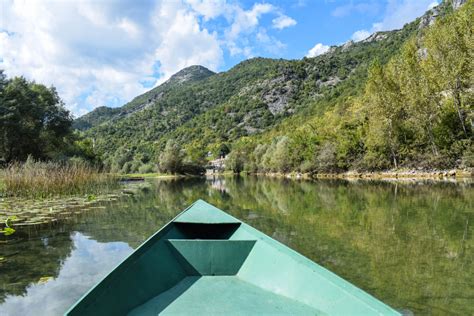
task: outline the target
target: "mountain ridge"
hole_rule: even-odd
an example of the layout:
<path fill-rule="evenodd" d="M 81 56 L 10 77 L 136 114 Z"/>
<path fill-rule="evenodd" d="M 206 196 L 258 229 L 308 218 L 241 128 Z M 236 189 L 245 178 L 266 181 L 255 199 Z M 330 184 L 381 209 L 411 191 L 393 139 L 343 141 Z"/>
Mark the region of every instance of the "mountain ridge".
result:
<path fill-rule="evenodd" d="M 92 127 L 114 118 L 116 116 L 124 116 L 129 115 L 144 109 L 160 99 L 163 93 L 167 90 L 179 85 L 197 82 L 216 74 L 216 73 L 201 65 L 192 65 L 182 69 L 173 75 L 167 80 L 161 84 L 134 98 L 132 100 L 120 107 L 114 108 L 103 106 L 98 107 L 86 114 L 76 119 L 74 123 L 73 127 L 79 130 L 86 130 Z"/>
<path fill-rule="evenodd" d="M 101 123 L 109 118 L 107 114 L 117 114 L 121 112 L 115 109 L 125 108 L 136 99 L 147 94 L 152 94 L 154 90 L 162 86 L 190 81 L 197 81 L 205 79 L 212 75 L 218 74 L 201 65 L 191 65 L 180 70 L 174 74 L 162 84 L 136 97 L 122 106 L 115 108 L 104 106 L 100 106 L 80 117 L 76 119 L 75 127 L 80 130 L 87 129 Z M 440 4 L 430 9 L 423 15 L 412 22 L 406 24 L 418 24 L 418 29 L 422 29 L 427 27 L 433 23 L 435 19 L 461 7 L 468 0 L 453 0 L 451 1 L 444 1 Z M 385 39 L 388 34 L 401 31 L 404 28 L 387 31 L 380 31 L 374 32 L 369 37 L 359 42 L 368 43 Z M 345 43 L 338 46 L 331 46 L 328 52 L 321 55 L 331 54 L 339 50 L 343 51 L 348 49 L 357 42 L 350 40 Z M 91 124 L 83 124 L 82 120 L 89 120 L 89 118 L 97 109 L 99 115 L 105 115 L 103 119 L 96 120 Z M 239 65 L 239 63 L 231 69 Z M 244 63 L 246 60 L 240 62 Z"/>
<path fill-rule="evenodd" d="M 303 124 L 348 100 L 363 93 L 369 67 L 376 59 L 383 65 L 398 53 L 403 45 L 414 36 L 419 37 L 432 25 L 434 20 L 451 13 L 461 1 L 444 1 L 412 22 L 406 24 L 402 29 L 375 33 L 363 41 L 346 43 L 340 46 L 334 46 L 326 53 L 315 57 L 298 60 L 255 58 L 243 61 L 225 72 L 213 73 L 204 67 L 197 65 L 186 68 L 175 74 L 166 82 L 137 97 L 118 109 L 100 108 L 77 120 L 76 124 L 82 125 L 86 135 L 94 138 L 97 152 L 101 154 L 109 167 L 120 157 L 125 156 L 144 161 L 157 160 L 158 153 L 162 151 L 169 140 L 178 142 L 188 154 L 188 159 L 198 161 L 209 155 L 217 156 L 223 144 L 229 146 L 239 139 L 250 137 L 256 141 L 255 136 L 271 130 L 278 131 L 298 121 Z"/>

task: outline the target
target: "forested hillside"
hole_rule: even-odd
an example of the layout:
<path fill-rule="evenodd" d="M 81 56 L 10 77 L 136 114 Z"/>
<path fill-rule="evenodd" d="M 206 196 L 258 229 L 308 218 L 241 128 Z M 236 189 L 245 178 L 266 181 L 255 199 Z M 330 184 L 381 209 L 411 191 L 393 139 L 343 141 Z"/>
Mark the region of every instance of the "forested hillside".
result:
<path fill-rule="evenodd" d="M 226 72 L 215 74 L 200 66 L 187 67 L 162 85 L 138 97 L 121 108 L 115 109 L 101 107 L 74 122 L 75 126 L 94 139 L 96 152 L 101 155 L 106 165 L 114 171 L 137 171 L 143 165 L 160 162 L 160 158 L 171 157 L 201 166 L 209 159 L 230 152 L 227 165 L 235 171 L 272 171 L 335 172 L 353 169 L 368 170 L 407 167 L 440 168 L 471 166 L 473 162 L 473 33 L 473 0 L 459 7 L 459 1 L 446 1 L 400 30 L 376 33 L 367 39 L 358 43 L 349 42 L 339 47 L 332 47 L 328 53 L 316 57 L 290 61 L 258 58 L 245 61 Z"/>

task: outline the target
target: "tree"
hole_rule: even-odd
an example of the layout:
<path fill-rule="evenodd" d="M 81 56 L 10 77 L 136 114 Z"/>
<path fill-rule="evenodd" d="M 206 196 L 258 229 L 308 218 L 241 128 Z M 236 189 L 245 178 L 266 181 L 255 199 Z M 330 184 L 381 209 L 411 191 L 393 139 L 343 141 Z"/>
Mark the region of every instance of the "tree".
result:
<path fill-rule="evenodd" d="M 438 124 L 440 115 L 440 91 L 430 84 L 430 80 L 425 68 L 422 66 L 423 50 L 418 47 L 415 39 L 411 39 L 403 48 L 401 58 L 401 63 L 398 73 L 398 79 L 400 83 L 401 93 L 406 104 L 406 109 L 410 118 L 410 128 L 417 133 L 418 146 L 423 150 L 423 143 L 428 144 L 431 151 L 434 156 L 439 156 L 439 149 L 434 134 L 434 127 Z"/>
<path fill-rule="evenodd" d="M 321 147 L 315 159 L 316 161 L 316 166 L 318 171 L 325 172 L 333 172 L 337 170 L 336 148 L 335 145 L 329 142 L 325 142 Z"/>
<path fill-rule="evenodd" d="M 230 150 L 227 144 L 226 143 L 222 143 L 219 148 L 218 153 L 218 157 L 224 157 L 231 152 L 230 151 Z"/>
<path fill-rule="evenodd" d="M 58 95 L 54 87 L 48 88 L 43 85 L 28 81 L 22 77 L 17 77 L 7 81 L 1 71 L 0 76 L 0 92 L 1 96 L 0 111 L 0 157 L 7 162 L 15 160 L 20 161 L 26 160 L 29 155 L 36 159 L 51 159 L 63 156 L 71 141 L 68 137 L 72 135 L 72 118 L 69 112 L 64 108 L 64 104 Z"/>
<path fill-rule="evenodd" d="M 166 145 L 164 150 L 161 154 L 159 158 L 159 168 L 164 172 L 175 174 L 180 172 L 182 168 L 183 164 L 183 154 L 178 144 L 173 140 L 169 140 Z"/>
<path fill-rule="evenodd" d="M 227 155 L 226 162 L 226 169 L 230 170 L 237 174 L 244 170 L 244 161 L 245 161 L 244 157 L 244 153 L 238 150 L 233 150 Z"/>
<path fill-rule="evenodd" d="M 435 25 L 427 32 L 423 42 L 426 48 L 428 54 L 426 59 L 425 66 L 431 82 L 436 85 L 437 91 L 449 92 L 454 101 L 453 104 L 456 110 L 460 124 L 464 137 L 468 137 L 470 133 L 466 120 L 466 112 L 472 111 L 472 103 L 470 108 L 465 97 L 467 93 L 472 93 L 474 65 L 474 38 L 472 28 L 472 22 L 474 14 L 474 5 L 468 3 L 455 14 L 448 16 L 443 20 L 437 21 Z"/>
<path fill-rule="evenodd" d="M 381 152 L 388 151 L 389 155 L 394 167 L 397 168 L 399 164 L 399 153 L 400 143 L 399 139 L 401 130 L 400 126 L 404 117 L 404 110 L 400 103 L 400 90 L 397 84 L 394 80 L 391 70 L 395 68 L 396 61 L 391 64 L 390 70 L 385 70 L 379 62 L 375 61 L 369 71 L 369 77 L 366 86 L 364 98 L 370 113 L 369 120 L 369 131 L 366 139 L 366 143 L 368 150 L 367 157 L 372 157 L 372 151 Z M 373 160 L 369 163 L 373 166 Z M 384 167 L 383 164 L 379 167 Z"/>
<path fill-rule="evenodd" d="M 268 148 L 265 153 L 262 157 L 262 164 L 263 168 L 267 171 L 287 172 L 290 171 L 292 164 L 292 160 L 290 156 L 290 149 L 291 141 L 289 137 L 285 136 L 279 136 L 281 137 L 274 138 L 271 145 Z"/>

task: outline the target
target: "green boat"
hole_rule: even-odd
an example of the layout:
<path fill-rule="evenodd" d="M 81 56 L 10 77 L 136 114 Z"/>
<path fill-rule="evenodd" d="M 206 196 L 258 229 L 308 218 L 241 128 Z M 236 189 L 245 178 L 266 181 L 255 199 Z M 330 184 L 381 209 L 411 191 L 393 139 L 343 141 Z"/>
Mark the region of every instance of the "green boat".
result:
<path fill-rule="evenodd" d="M 198 200 L 151 237 L 86 294 L 65 314 L 68 315 L 274 315 L 401 315 L 397 311 L 329 271 L 259 231 L 202 200 Z"/>

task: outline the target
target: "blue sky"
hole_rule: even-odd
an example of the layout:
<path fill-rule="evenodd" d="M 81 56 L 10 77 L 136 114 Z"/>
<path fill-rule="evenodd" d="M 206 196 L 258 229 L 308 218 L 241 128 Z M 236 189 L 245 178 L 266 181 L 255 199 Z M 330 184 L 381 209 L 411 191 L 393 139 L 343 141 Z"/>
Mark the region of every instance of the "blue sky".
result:
<path fill-rule="evenodd" d="M 292 59 L 299 59 L 305 56 L 311 57 L 325 52 L 332 45 L 339 45 L 349 40 L 362 40 L 373 32 L 400 28 L 438 3 L 433 0 L 323 0 L 268 1 L 200 0 L 114 0 L 69 0 L 0 0 L 0 69 L 4 69 L 8 76 L 21 75 L 45 84 L 56 86 L 67 106 L 77 117 L 99 106 L 120 106 L 139 94 L 161 83 L 174 73 L 187 66 L 201 64 L 215 71 L 225 71 L 245 59 L 258 56 Z"/>

